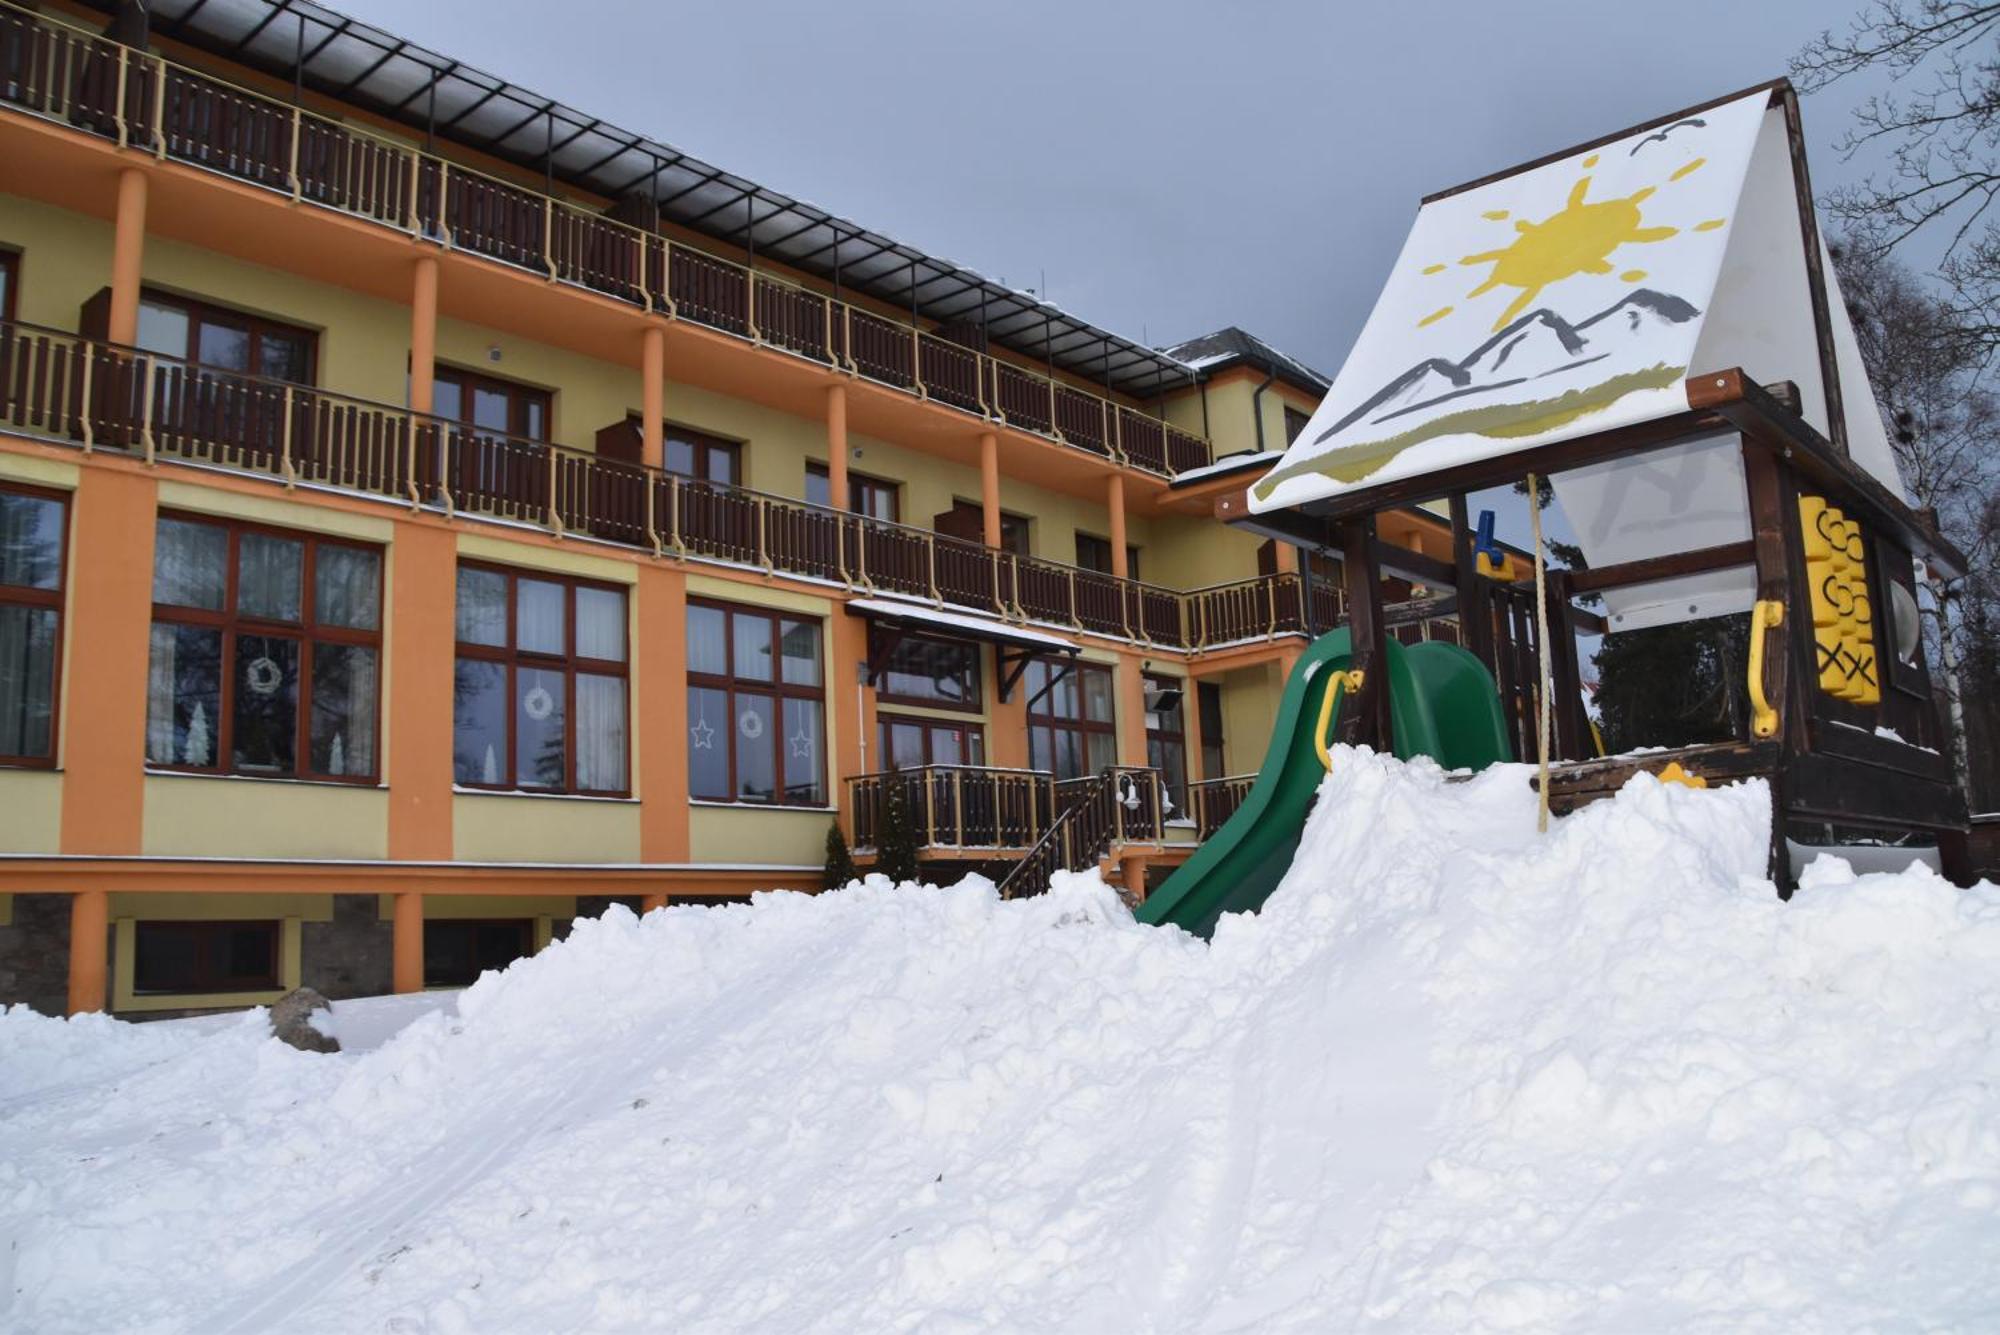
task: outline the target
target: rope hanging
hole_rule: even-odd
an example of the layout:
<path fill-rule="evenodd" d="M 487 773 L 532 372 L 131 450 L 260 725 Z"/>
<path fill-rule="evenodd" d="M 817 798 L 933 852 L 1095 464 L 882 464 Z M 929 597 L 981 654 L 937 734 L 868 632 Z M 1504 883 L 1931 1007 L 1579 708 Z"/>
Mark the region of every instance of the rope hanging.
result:
<path fill-rule="evenodd" d="M 1551 674 L 1546 589 L 1546 575 L 1538 475 L 1530 473 L 1527 478 L 1534 548 L 1538 673 L 1538 832 L 1546 834 L 1549 824 L 1549 756 L 1551 736 Z"/>

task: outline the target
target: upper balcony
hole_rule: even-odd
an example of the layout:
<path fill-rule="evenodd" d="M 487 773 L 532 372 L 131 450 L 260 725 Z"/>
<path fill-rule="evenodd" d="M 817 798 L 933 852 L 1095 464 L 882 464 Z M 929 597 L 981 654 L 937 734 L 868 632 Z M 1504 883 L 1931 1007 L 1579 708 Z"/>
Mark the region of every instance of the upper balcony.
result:
<path fill-rule="evenodd" d="M 0 105 L 437 245 L 614 299 L 643 312 L 696 325 L 771 351 L 865 380 L 997 427 L 1024 432 L 1162 478 L 1210 463 L 1209 442 L 1148 413 L 946 336 L 637 227 L 28 11 L 0 3 Z"/>
<path fill-rule="evenodd" d="M 225 372 L 52 329 L 0 323 L 0 429 L 88 451 L 113 450 L 155 463 L 177 462 L 261 477 L 290 490 L 338 491 L 450 516 L 473 517 L 680 559 L 783 575 L 867 595 L 887 593 L 1012 622 L 1036 624 L 1186 652 L 1324 632 L 1345 619 L 1340 589 L 1287 571 L 1184 592 L 990 547 L 925 530 L 734 487 L 694 482 L 662 470 L 474 428 L 456 421 L 293 383 Z M 1415 638 L 1451 633 L 1447 600 L 1435 599 L 1397 609 L 1389 619 Z"/>

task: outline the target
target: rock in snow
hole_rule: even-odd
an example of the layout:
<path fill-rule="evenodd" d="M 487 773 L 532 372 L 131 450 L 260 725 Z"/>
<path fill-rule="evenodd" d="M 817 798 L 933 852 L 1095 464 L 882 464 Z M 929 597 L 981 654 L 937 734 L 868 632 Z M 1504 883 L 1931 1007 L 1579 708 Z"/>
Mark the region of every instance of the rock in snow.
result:
<path fill-rule="evenodd" d="M 290 991 L 276 1000 L 269 1009 L 269 1021 L 273 1035 L 280 1041 L 304 1051 L 327 1053 L 339 1052 L 341 1047 L 335 1032 L 332 1003 L 311 987 L 300 987 Z"/>
<path fill-rule="evenodd" d="M 318 1057 L 271 1042 L 261 1013 L 196 1029 L 0 1015 L 0 1327 L 23 1330 L 1084 1330 L 1093 1331 L 1995 1328 L 2000 1314 L 2000 887 L 1957 892 L 1924 869 L 1864 877 L 1823 858 L 1788 906 L 1761 879 L 1767 800 L 1755 786 L 1696 791 L 1643 778 L 1538 836 L 1524 767 L 1449 785 L 1434 767 L 1340 749 L 1291 876 L 1259 916 L 1225 919 L 1212 944 L 1137 924 L 1096 877 L 1065 877 L 1046 898 L 1001 904 L 984 881 L 945 890 L 867 882 L 828 896 L 761 895 L 753 905 L 606 915 L 365 1050 Z"/>

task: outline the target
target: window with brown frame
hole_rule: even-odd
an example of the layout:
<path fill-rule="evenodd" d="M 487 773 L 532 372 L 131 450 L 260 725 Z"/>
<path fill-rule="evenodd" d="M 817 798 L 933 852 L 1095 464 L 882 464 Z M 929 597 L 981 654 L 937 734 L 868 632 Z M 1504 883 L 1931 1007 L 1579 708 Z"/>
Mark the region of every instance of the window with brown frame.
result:
<path fill-rule="evenodd" d="M 269 921 L 140 921 L 135 924 L 133 958 L 133 991 L 138 994 L 200 994 L 278 990 L 280 986 L 280 922 Z"/>
<path fill-rule="evenodd" d="M 435 367 L 433 415 L 462 423 L 472 428 L 542 443 L 548 442 L 552 417 L 552 396 L 548 391 L 505 379 L 442 365 Z"/>
<path fill-rule="evenodd" d="M 878 715 L 878 768 L 910 769 L 928 765 L 982 765 L 984 761 L 983 727 L 977 723 L 884 713 Z"/>
<path fill-rule="evenodd" d="M 951 509 L 934 516 L 933 528 L 938 533 L 975 543 L 984 543 L 984 512 L 981 503 L 955 499 Z M 1019 556 L 1030 556 L 1030 518 L 1015 513 L 1002 511 L 1000 517 L 1000 550 Z"/>
<path fill-rule="evenodd" d="M 1076 564 L 1081 568 L 1105 574 L 1113 574 L 1111 543 L 1107 540 L 1079 531 L 1075 534 Z M 1139 549 L 1131 544 L 1126 544 L 1127 578 L 1136 580 L 1140 578 Z"/>
<path fill-rule="evenodd" d="M 977 712 L 982 705 L 981 647 L 974 643 L 906 634 L 898 636 L 874 682 L 878 701 Z M 874 637 L 890 633 L 876 628 Z"/>
<path fill-rule="evenodd" d="M 691 797 L 701 800 L 824 807 L 824 676 L 819 620 L 743 605 L 690 600 L 687 607 L 689 773 Z"/>
<path fill-rule="evenodd" d="M 849 488 L 849 511 L 866 517 L 899 523 L 898 483 L 849 470 L 848 476 Z M 831 507 L 830 473 L 827 465 L 809 461 L 806 466 L 805 498 L 809 504 L 825 507 Z"/>
<path fill-rule="evenodd" d="M 141 295 L 135 344 L 142 349 L 214 369 L 307 384 L 315 383 L 317 335 L 308 329 L 204 302 L 149 290 Z"/>
<path fill-rule="evenodd" d="M 1298 410 L 1286 405 L 1283 410 L 1284 430 L 1286 443 L 1289 445 L 1296 441 L 1310 421 L 1310 414 Z"/>
<path fill-rule="evenodd" d="M 63 493 L 10 485 L 0 488 L 0 764 L 49 766 L 54 764 L 67 527 L 67 498 Z"/>
<path fill-rule="evenodd" d="M 1148 765 L 1160 772 L 1173 806 L 1174 815 L 1188 812 L 1186 739 L 1184 717 L 1185 695 L 1177 695 L 1172 704 L 1148 709 L 1146 715 Z M 1182 679 L 1148 674 L 1143 679 L 1148 694 L 1159 700 L 1159 692 L 1184 692 L 1185 684 Z"/>
<path fill-rule="evenodd" d="M 1226 777 L 1224 717 L 1220 684 L 1204 680 L 1197 683 L 1196 695 L 1199 714 L 1201 736 L 1202 778 L 1208 780 Z"/>
<path fill-rule="evenodd" d="M 742 483 L 741 443 L 668 423 L 665 429 L 663 447 L 663 463 L 665 471 L 688 479 L 720 485 L 738 485 Z"/>
<path fill-rule="evenodd" d="M 15 320 L 19 283 L 20 252 L 9 249 L 0 248 L 0 321 L 11 323 Z"/>
<path fill-rule="evenodd" d="M 1116 763 L 1113 675 L 1106 667 L 1038 657 L 1030 660 L 1025 672 L 1031 767 L 1053 773 L 1059 781 L 1094 774 Z"/>
<path fill-rule="evenodd" d="M 501 969 L 533 953 L 534 920 L 524 918 L 488 920 L 472 919 L 432 919 L 425 921 L 423 934 L 424 982 L 426 987 L 460 987 L 472 985 L 485 971 Z"/>
<path fill-rule="evenodd" d="M 148 765 L 200 772 L 372 782 L 377 773 L 379 678 L 381 650 L 382 556 L 379 548 L 290 531 L 190 515 L 162 513 L 156 523 L 146 742 Z"/>
<path fill-rule="evenodd" d="M 457 571 L 456 626 L 457 652 L 454 681 L 454 776 L 460 786 L 501 790 L 534 790 L 608 796 L 629 794 L 627 595 L 623 587 L 540 572 L 462 562 Z"/>

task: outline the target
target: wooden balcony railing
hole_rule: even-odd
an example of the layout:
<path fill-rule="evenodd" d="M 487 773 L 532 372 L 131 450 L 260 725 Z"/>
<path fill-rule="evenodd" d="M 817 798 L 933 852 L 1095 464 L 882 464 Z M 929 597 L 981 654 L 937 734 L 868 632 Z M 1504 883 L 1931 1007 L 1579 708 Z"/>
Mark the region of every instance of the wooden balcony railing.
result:
<path fill-rule="evenodd" d="M 1200 781 L 1189 785 L 1189 813 L 1195 822 L 1198 838 L 1205 840 L 1215 833 L 1239 808 L 1256 780 L 1257 775 L 1238 775 Z"/>
<path fill-rule="evenodd" d="M 853 843 L 858 850 L 876 847 L 883 809 L 892 790 L 899 793 L 915 827 L 919 849 L 943 850 L 1020 849 L 1033 845 L 1054 821 L 1056 796 L 1053 776 L 1045 772 L 971 766 L 938 765 L 851 777 L 848 781 L 849 809 L 853 817 Z"/>
<path fill-rule="evenodd" d="M 222 371 L 34 325 L 0 323 L 0 427 L 92 449 L 127 450 L 151 462 L 178 461 L 263 476 L 283 485 L 334 488 L 456 514 L 479 515 L 680 558 L 722 563 L 834 583 L 855 592 L 899 594 L 1015 622 L 1032 622 L 1184 651 L 1332 628 L 1339 605 L 1292 574 L 1264 576 L 1186 593 L 747 489 L 699 483 L 657 470 L 312 387 Z M 1399 634 L 1429 637 L 1443 607 L 1418 602 L 1389 616 Z"/>
<path fill-rule="evenodd" d="M 1013 898 L 1043 893 L 1056 871 L 1081 871 L 1094 866 L 1105 853 L 1122 843 L 1153 843 L 1162 839 L 1166 808 L 1165 786 L 1159 771 L 1148 767 L 1111 767 L 1093 775 L 1056 784 L 1057 819 L 1027 853 L 1010 868 L 998 887 L 1003 897 Z"/>
<path fill-rule="evenodd" d="M 0 103 L 106 138 L 543 276 L 853 374 L 994 422 L 1167 476 L 1211 462 L 1209 442 L 1135 409 L 771 275 L 228 83 L 44 15 L 0 2 Z"/>

